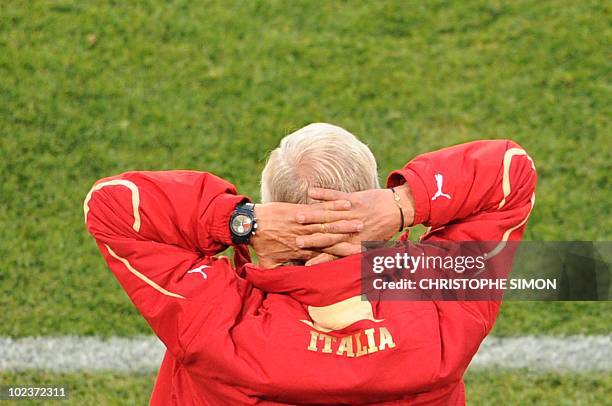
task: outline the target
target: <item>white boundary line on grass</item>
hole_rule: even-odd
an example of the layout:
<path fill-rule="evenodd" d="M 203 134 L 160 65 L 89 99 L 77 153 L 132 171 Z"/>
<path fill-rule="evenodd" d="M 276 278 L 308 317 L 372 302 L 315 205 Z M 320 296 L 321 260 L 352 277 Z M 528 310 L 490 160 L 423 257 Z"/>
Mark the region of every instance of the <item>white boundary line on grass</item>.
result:
<path fill-rule="evenodd" d="M 158 368 L 164 353 L 164 346 L 155 336 L 141 336 L 129 338 L 116 337 L 105 339 L 93 337 L 65 336 L 63 337 L 29 337 L 16 339 L 0 337 L 0 371 L 45 370 L 54 372 L 109 371 L 131 373 L 154 372 Z M 612 335 L 598 336 L 569 336 L 565 337 L 539 336 L 510 337 L 506 338 L 488 337 L 482 345 L 471 365 L 472 370 L 489 368 L 510 369 L 524 368 L 537 371 L 582 372 L 612 372 Z"/>
<path fill-rule="evenodd" d="M 492 368 L 509 369 L 517 369 L 524 368 L 536 371 L 583 372 L 591 371 L 596 372 L 612 372 L 612 335 L 600 335 L 588 336 L 581 335 L 564 337 L 546 336 L 525 336 L 501 338 L 491 336 L 486 339 L 471 364 L 472 369 Z"/>

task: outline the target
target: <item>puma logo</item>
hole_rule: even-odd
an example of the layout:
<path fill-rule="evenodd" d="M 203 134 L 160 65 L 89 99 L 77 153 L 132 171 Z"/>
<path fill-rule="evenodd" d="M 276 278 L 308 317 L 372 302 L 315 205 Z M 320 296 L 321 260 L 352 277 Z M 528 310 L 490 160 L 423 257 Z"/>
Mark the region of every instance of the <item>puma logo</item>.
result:
<path fill-rule="evenodd" d="M 202 278 L 207 279 L 207 274 L 202 270 L 211 267 L 207 265 L 203 265 L 196 268 L 187 271 L 188 274 L 193 273 L 199 273 L 204 277 Z"/>
<path fill-rule="evenodd" d="M 442 190 L 444 178 L 443 180 L 443 175 L 439 173 L 438 173 L 434 175 L 436 181 L 437 187 L 437 191 L 434 195 L 431 200 L 433 201 L 440 197 L 445 197 L 450 200 L 451 198 L 452 197 L 448 194 L 444 193 L 443 192 Z"/>

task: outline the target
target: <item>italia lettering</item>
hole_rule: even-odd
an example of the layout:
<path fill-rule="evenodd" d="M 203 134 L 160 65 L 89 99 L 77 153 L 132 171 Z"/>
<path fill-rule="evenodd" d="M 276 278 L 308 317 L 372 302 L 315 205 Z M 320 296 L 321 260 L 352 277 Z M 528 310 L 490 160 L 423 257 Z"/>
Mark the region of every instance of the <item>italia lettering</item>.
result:
<path fill-rule="evenodd" d="M 311 330 L 309 344 L 307 348 L 309 351 L 332 354 L 339 356 L 352 357 L 359 357 L 388 349 L 394 349 L 396 345 L 390 332 L 385 326 L 378 328 L 371 328 L 360 331 L 354 334 L 341 337 L 335 337 L 324 333 Z"/>

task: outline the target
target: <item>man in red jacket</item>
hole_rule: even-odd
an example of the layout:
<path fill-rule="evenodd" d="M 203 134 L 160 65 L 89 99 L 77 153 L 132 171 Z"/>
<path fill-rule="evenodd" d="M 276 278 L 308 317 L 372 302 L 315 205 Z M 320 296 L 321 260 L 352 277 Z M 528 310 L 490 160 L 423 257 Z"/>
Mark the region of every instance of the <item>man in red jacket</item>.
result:
<path fill-rule="evenodd" d="M 386 240 L 404 226 L 423 224 L 430 227 L 423 241 L 498 241 L 488 256 L 498 255 L 509 241 L 520 240 L 534 202 L 535 172 L 532 161 L 517 144 L 505 140 L 468 143 L 419 156 L 388 176 L 387 189 L 376 189 L 375 162 L 373 167 L 366 147 L 341 128 L 318 124 L 289 135 L 272 155 L 263 175 L 262 197 L 266 203 L 251 207 L 232 185 L 208 173 L 184 171 L 129 173 L 97 181 L 84 202 L 86 223 L 109 266 L 128 295 L 167 348 L 150 404 L 465 404 L 462 376 L 478 347 L 493 326 L 500 302 L 398 301 L 361 301 L 359 240 Z M 229 245 L 235 246 L 235 267 L 226 257 L 216 256 Z M 247 243 L 259 254 L 260 266 L 249 263 Z M 331 262 L 331 256 L 345 257 Z"/>

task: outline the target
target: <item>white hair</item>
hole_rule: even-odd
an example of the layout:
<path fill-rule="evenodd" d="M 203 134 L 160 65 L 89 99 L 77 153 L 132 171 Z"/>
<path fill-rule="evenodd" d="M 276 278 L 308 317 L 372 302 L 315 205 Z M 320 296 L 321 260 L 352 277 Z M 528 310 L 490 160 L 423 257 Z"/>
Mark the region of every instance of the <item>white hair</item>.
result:
<path fill-rule="evenodd" d="M 261 185 L 261 197 L 263 203 L 272 202 L 309 203 L 308 187 L 319 187 L 348 192 L 379 188 L 379 184 L 376 161 L 370 149 L 347 130 L 334 125 L 323 123 L 312 123 L 288 135 L 281 140 L 279 147 L 271 152 L 262 174 Z"/>

